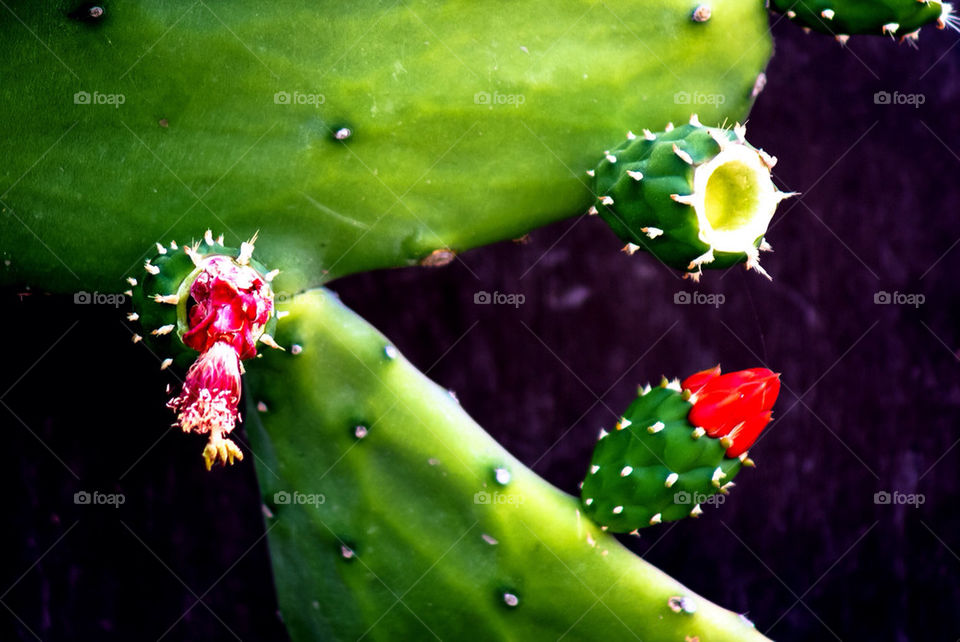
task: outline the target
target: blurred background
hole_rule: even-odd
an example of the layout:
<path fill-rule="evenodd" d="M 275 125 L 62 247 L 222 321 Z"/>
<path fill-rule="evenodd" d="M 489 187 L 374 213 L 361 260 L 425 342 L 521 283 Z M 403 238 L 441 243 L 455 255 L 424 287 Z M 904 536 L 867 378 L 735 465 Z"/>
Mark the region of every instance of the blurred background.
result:
<path fill-rule="evenodd" d="M 888 39 L 854 37 L 845 49 L 830 39 L 778 23 L 774 28 L 777 49 L 748 127 L 748 139 L 781 159 L 774 171 L 779 187 L 804 194 L 782 204 L 767 235 L 776 252 L 763 257 L 773 283 L 740 268 L 707 274 L 697 286 L 642 253 L 629 258 L 600 219 L 581 217 L 536 231 L 524 240 L 470 251 L 445 268 L 414 268 L 350 277 L 332 285 L 346 303 L 385 333 L 415 364 L 457 395 L 466 409 L 518 458 L 565 491 L 576 493 L 600 427 L 609 427 L 634 396 L 636 385 L 721 364 L 729 370 L 765 365 L 784 374 L 773 422 L 751 452 L 759 467 L 745 472 L 725 504 L 694 520 L 649 529 L 626 544 L 694 590 L 753 619 L 760 630 L 777 640 L 958 640 L 960 631 L 960 520 L 955 509 L 960 489 L 960 351 L 958 271 L 960 267 L 960 110 L 960 36 L 924 28 L 918 50 Z M 199 464 L 198 442 L 170 430 L 163 389 L 169 380 L 146 351 L 133 348 L 119 312 L 103 306 L 74 306 L 68 298 L 2 291 L 3 364 L 0 399 L 6 457 L 0 476 L 6 492 L 0 589 L 0 640 L 282 640 L 253 465 L 248 462 L 208 475 Z M 121 506 L 77 506 L 74 493 L 95 490 L 124 494 Z M 479 292 L 524 295 L 519 306 L 474 303 Z"/>

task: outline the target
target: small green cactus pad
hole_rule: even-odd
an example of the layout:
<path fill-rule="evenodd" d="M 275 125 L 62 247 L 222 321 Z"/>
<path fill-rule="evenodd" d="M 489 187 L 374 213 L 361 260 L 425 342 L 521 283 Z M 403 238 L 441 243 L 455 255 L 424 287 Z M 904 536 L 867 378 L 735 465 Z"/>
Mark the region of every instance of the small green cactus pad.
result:
<path fill-rule="evenodd" d="M 720 439 L 711 438 L 687 420 L 691 407 L 687 394 L 680 392 L 678 383 L 664 380 L 659 388 L 645 387 L 627 409 L 614 431 L 601 431 L 581 493 L 584 513 L 612 532 L 629 532 L 649 526 L 699 515 L 702 503 L 717 503 L 718 493 L 726 493 L 744 462 L 751 463 L 748 458 L 728 458 Z"/>
<path fill-rule="evenodd" d="M 847 37 L 858 34 L 885 35 L 916 39 L 919 29 L 925 25 L 936 22 L 940 28 L 948 26 L 957 30 L 957 20 L 951 4 L 924 0 L 769 0 L 769 5 L 772 9 L 784 14 L 789 20 L 806 28 L 837 36 L 841 42 L 845 42 Z"/>
<path fill-rule="evenodd" d="M 276 292 L 291 294 L 353 272 L 418 263 L 443 264 L 465 249 L 520 236 L 534 228 L 584 212 L 592 198 L 583 174 L 632 122 L 658 127 L 689 114 L 689 105 L 708 95 L 704 116 L 716 121 L 745 117 L 772 49 L 766 10 L 755 0 L 715 0 L 709 20 L 696 21 L 690 0 L 608 0 L 519 0 L 506 5 L 490 1 L 467 2 L 358 0 L 343 2 L 237 0 L 226 5 L 183 0 L 106 2 L 93 14 L 80 2 L 10 0 L 0 21 L 0 71 L 5 99 L 0 132 L 0 282 L 51 291 L 112 290 L 123 276 L 138 276 L 144 247 L 210 227 L 224 232 L 231 247 L 263 230 L 257 256 L 289 278 Z"/>
<path fill-rule="evenodd" d="M 184 344 L 180 337 L 188 330 L 188 308 L 191 284 L 205 258 L 218 255 L 229 256 L 248 264 L 268 281 L 272 281 L 276 274 L 251 257 L 254 247 L 252 241 L 242 243 L 240 248 L 225 247 L 223 235 L 215 239 L 208 230 L 201 240 L 182 243 L 172 242 L 167 245 L 156 244 L 157 254 L 145 261 L 142 273 L 135 277 L 127 277 L 128 293 L 132 300 L 133 310 L 127 317 L 128 321 L 137 323 L 143 332 L 133 334 L 133 342 L 146 341 L 161 358 L 164 369 L 175 363 L 186 368 L 199 353 Z M 270 346 L 276 323 L 275 311 L 259 339 Z"/>
<path fill-rule="evenodd" d="M 290 313 L 278 322 L 277 339 L 288 351 L 267 351 L 247 364 L 245 422 L 265 503 L 266 525 L 281 614 L 294 642 L 325 640 L 558 640 L 621 640 L 746 642 L 766 640 L 748 621 L 701 598 L 627 550 L 582 513 L 579 501 L 551 486 L 505 451 L 468 416 L 448 392 L 434 384 L 403 358 L 383 336 L 325 291 L 317 290 L 280 305 Z"/>
<path fill-rule="evenodd" d="M 790 194 L 779 192 L 769 176 L 776 159 L 748 144 L 744 138 L 745 128 L 739 125 L 731 129 L 704 127 L 694 115 L 687 124 L 656 133 L 644 130 L 642 135 L 628 134 L 627 141 L 607 153 L 596 169 L 591 171 L 598 200 L 589 213 L 598 214 L 627 245 L 624 250 L 632 254 L 639 249 L 649 252 L 665 264 L 684 271 L 696 280 L 704 268 L 723 269 L 741 262 L 767 276 L 759 264 L 759 251 L 770 247 L 762 239 L 778 203 Z"/>

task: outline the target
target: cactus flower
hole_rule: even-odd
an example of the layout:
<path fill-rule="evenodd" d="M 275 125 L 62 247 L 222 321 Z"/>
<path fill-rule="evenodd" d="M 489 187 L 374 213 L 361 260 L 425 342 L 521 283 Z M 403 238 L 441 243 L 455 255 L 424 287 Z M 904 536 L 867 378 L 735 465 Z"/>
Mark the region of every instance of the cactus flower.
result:
<path fill-rule="evenodd" d="M 256 343 L 273 311 L 273 302 L 268 283 L 258 272 L 248 265 L 239 265 L 231 257 L 219 255 L 210 258 L 204 262 L 203 268 L 191 285 L 190 292 L 195 304 L 189 311 L 189 330 L 183 336 L 184 344 L 201 352 L 205 352 L 217 342 L 226 341 L 234 348 L 241 360 L 256 356 Z"/>
<path fill-rule="evenodd" d="M 226 437 L 234 428 L 238 417 L 238 406 L 241 394 L 241 367 L 237 351 L 227 340 L 216 342 L 203 352 L 190 368 L 180 395 L 170 400 L 167 405 L 177 413 L 177 423 L 183 431 L 209 435 L 209 442 L 202 453 L 208 470 L 218 461 L 225 463 L 243 459 L 242 453 L 234 442 Z"/>
<path fill-rule="evenodd" d="M 749 449 L 771 419 L 771 411 L 780 390 L 779 375 L 765 368 L 757 368 L 722 374 L 719 366 L 696 373 L 682 382 L 682 389 L 690 391 L 692 407 L 687 418 L 694 426 L 701 426 L 709 437 L 720 438 L 728 457 L 738 457 Z"/>
<path fill-rule="evenodd" d="M 203 456 L 208 470 L 216 463 L 232 463 L 243 458 L 242 451 L 227 436 L 235 427 L 239 414 L 238 407 L 241 395 L 241 360 L 257 356 L 256 342 L 265 339 L 264 330 L 273 313 L 273 295 L 266 278 L 250 266 L 224 255 L 214 255 L 201 262 L 198 273 L 190 286 L 191 305 L 188 309 L 189 328 L 183 335 L 184 344 L 202 353 L 189 369 L 181 393 L 166 404 L 177 413 L 177 423 L 183 431 L 210 435 Z"/>

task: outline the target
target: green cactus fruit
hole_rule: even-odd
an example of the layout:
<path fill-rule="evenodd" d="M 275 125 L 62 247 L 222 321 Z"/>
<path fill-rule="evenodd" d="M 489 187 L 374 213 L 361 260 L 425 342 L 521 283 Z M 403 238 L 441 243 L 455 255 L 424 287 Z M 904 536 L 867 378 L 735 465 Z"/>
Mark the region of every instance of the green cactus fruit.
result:
<path fill-rule="evenodd" d="M 787 17 L 790 21 L 812 30 L 833 35 L 842 43 L 846 43 L 850 35 L 861 34 L 898 36 L 902 39 L 917 40 L 920 27 L 935 22 L 939 28 L 950 27 L 958 31 L 958 20 L 950 3 L 927 0 L 769 0 L 769 6 Z"/>
<path fill-rule="evenodd" d="M 696 281 L 704 268 L 723 269 L 741 262 L 770 278 L 760 266 L 759 251 L 769 249 L 763 237 L 779 202 L 794 194 L 780 192 L 772 182 L 769 172 L 777 160 L 745 142 L 745 127 L 738 125 L 732 129 L 704 127 L 695 114 L 688 124 L 678 127 L 668 126 L 665 131 L 656 134 L 646 130 L 639 136 L 629 133 L 626 141 L 607 153 L 596 169 L 590 171 L 598 199 L 588 212 L 599 215 L 626 244 L 624 250 L 631 254 L 640 249 L 647 251 L 667 265 L 683 271 Z"/>
<path fill-rule="evenodd" d="M 582 174 L 630 122 L 662 123 L 689 115 L 676 94 L 720 96 L 705 108 L 711 120 L 744 119 L 771 51 L 767 11 L 755 0 L 717 0 L 708 21 L 695 21 L 689 0 L 636 1 L 530 0 L 511 4 L 509 19 L 498 2 L 450 3 L 432 1 L 321 3 L 311 0 L 237 0 L 223 7 L 191 0 L 141 0 L 102 4 L 97 16 L 76 13 L 80 2 L 10 0 L 0 21 L 0 71 L 5 99 L 0 132 L 0 282 L 50 291 L 109 290 L 142 262 L 141 249 L 159 240 L 186 237 L 205 227 L 223 230 L 231 246 L 264 229 L 257 253 L 265 263 L 284 269 L 290 294 L 357 271 L 422 263 L 439 266 L 466 249 L 520 236 L 537 227 L 584 212 L 592 198 Z M 97 253 L 77 239 L 96 240 Z"/>
<path fill-rule="evenodd" d="M 504 450 L 469 417 L 450 393 L 425 378 L 383 336 L 325 291 L 317 289 L 280 305 L 290 313 L 278 322 L 277 339 L 288 351 L 266 351 L 247 365 L 245 423 L 264 500 L 267 533 L 282 618 L 294 642 L 322 640 L 569 640 L 606 639 L 749 641 L 766 639 L 744 618 L 708 602 L 636 556 L 584 515 L 578 501 L 544 481 Z"/>
<path fill-rule="evenodd" d="M 746 452 L 770 420 L 770 412 L 779 390 L 779 376 L 765 369 L 754 369 L 720 376 L 719 367 L 687 378 L 684 382 L 662 380 L 659 388 L 643 387 L 612 432 L 601 431 L 581 492 L 584 513 L 611 532 L 637 532 L 641 528 L 702 514 L 702 504 L 722 504 L 742 466 L 754 465 Z"/>

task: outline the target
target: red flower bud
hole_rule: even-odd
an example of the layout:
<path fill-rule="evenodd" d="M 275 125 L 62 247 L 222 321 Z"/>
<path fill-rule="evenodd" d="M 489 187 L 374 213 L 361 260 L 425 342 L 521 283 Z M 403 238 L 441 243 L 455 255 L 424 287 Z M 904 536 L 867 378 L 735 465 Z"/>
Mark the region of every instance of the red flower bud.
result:
<path fill-rule="evenodd" d="M 750 448 L 771 418 L 771 411 L 780 389 L 779 375 L 765 368 L 755 368 L 721 375 L 719 366 L 691 375 L 682 384 L 683 389 L 690 391 L 693 406 L 688 416 L 689 421 L 695 426 L 703 428 L 710 437 L 723 438 L 728 442 L 726 453 L 728 457 L 736 457 L 745 452 Z"/>

